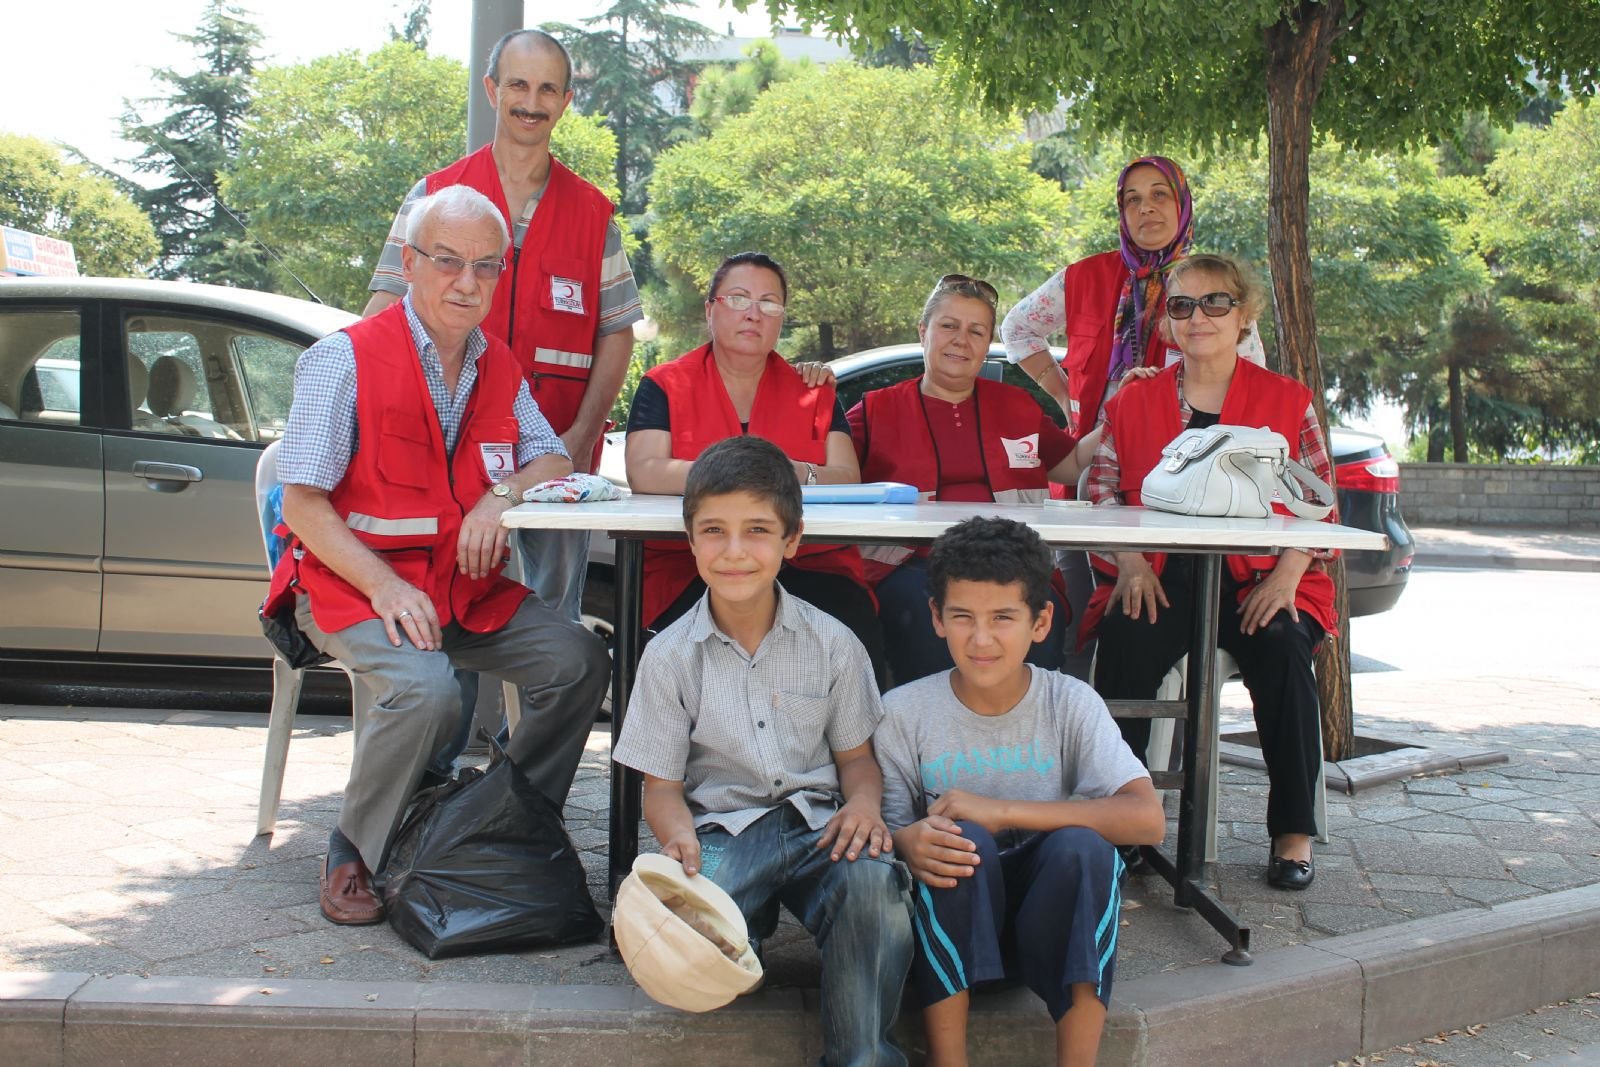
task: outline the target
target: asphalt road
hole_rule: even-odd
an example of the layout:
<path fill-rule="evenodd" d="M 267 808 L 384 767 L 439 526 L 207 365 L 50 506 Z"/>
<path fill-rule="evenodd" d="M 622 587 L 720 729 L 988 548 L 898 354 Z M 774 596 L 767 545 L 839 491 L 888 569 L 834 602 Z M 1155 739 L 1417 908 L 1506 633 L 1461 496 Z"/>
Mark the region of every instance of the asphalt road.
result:
<path fill-rule="evenodd" d="M 1545 677 L 1600 676 L 1600 574 L 1551 571 L 1478 570 L 1441 568 L 1415 571 L 1397 607 L 1386 613 L 1351 620 L 1352 668 L 1355 672 L 1395 669 L 1449 675 L 1529 674 Z"/>

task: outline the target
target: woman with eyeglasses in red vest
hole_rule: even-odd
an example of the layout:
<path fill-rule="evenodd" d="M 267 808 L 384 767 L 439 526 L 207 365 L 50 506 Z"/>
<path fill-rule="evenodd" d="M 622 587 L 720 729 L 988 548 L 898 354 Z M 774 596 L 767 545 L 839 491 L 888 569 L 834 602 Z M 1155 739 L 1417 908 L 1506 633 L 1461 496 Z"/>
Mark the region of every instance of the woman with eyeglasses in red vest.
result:
<path fill-rule="evenodd" d="M 786 314 L 787 280 L 780 264 L 761 252 L 744 252 L 725 259 L 713 276 L 704 306 L 711 341 L 645 373 L 630 408 L 625 457 L 629 488 L 639 493 L 682 494 L 692 462 L 715 442 L 747 432 L 774 442 L 789 456 L 800 484 L 856 483 L 862 480 L 844 414 L 837 401 L 831 374 L 816 375 L 822 384 L 814 385 L 774 350 Z M 853 545 L 803 544 L 778 575 L 784 589 L 842 621 L 866 647 L 881 688 L 887 682 L 882 635 L 874 599 L 865 582 L 861 554 Z M 645 544 L 642 616 L 649 627 L 659 630 L 685 613 L 706 590 L 686 541 L 658 541 Z"/>

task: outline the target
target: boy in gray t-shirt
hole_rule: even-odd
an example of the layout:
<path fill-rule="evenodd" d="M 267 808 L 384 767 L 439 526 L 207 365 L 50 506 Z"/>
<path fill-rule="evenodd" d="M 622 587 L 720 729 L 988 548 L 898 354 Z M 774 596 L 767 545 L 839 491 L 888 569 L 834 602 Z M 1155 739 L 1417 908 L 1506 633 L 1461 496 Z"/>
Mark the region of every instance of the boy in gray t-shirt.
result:
<path fill-rule="evenodd" d="M 1010 520 L 975 517 L 952 528 L 934 543 L 929 565 L 934 627 L 946 640 L 956 667 L 893 690 L 884 697 L 886 715 L 873 740 L 884 777 L 883 815 L 894 834 L 895 851 L 916 876 L 912 984 L 924 1008 L 930 1064 L 964 1063 L 970 987 L 1012 972 L 1044 999 L 1057 1026 L 1058 1063 L 1093 1065 L 1102 1033 L 1114 969 L 1122 864 L 1114 846 L 1160 843 L 1166 818 L 1147 771 L 1128 749 L 1101 699 L 1084 682 L 1026 664 L 1027 650 L 1051 631 L 1050 553 L 1034 530 Z"/>

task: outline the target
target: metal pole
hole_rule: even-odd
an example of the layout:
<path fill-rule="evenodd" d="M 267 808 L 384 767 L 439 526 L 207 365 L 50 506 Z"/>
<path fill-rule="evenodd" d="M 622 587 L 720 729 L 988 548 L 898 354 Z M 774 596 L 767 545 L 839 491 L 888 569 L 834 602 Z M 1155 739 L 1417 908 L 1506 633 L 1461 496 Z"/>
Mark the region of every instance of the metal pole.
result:
<path fill-rule="evenodd" d="M 493 140 L 495 128 L 495 114 L 488 102 L 482 86 L 486 74 L 489 53 L 495 43 L 506 33 L 523 27 L 523 0 L 473 0 L 472 11 L 468 113 L 467 152 L 472 152 Z"/>

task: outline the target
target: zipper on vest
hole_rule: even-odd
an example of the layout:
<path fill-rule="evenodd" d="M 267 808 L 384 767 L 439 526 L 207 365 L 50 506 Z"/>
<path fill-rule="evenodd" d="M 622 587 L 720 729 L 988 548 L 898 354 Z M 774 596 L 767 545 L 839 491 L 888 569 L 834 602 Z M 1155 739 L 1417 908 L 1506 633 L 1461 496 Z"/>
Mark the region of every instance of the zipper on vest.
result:
<path fill-rule="evenodd" d="M 508 311 L 508 321 L 506 343 L 508 348 L 513 345 L 516 323 L 518 269 L 522 247 L 513 245 L 511 264 L 512 280 Z"/>

